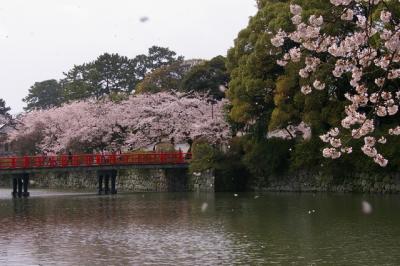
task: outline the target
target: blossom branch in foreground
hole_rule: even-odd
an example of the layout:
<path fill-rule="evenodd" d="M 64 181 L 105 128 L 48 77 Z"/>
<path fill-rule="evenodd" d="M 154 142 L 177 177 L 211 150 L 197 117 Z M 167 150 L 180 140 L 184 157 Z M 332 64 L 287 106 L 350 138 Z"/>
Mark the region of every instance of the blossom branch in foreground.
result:
<path fill-rule="evenodd" d="M 285 32 L 281 29 L 270 41 L 276 47 L 282 47 L 278 53 L 283 52 L 282 58 L 276 62 L 283 67 L 289 64 L 304 64 L 299 73 L 302 82 L 301 92 L 306 95 L 311 93 L 315 90 L 323 90 L 328 88 L 335 93 L 346 91 L 343 96 L 350 102 L 345 109 L 346 116 L 341 121 L 342 130 L 335 128 L 320 138 L 331 146 L 323 150 L 323 156 L 334 159 L 338 158 L 344 153 L 352 153 L 352 147 L 343 144 L 346 133 L 354 139 L 364 138 L 365 145 L 361 149 L 365 155 L 369 156 L 378 164 L 383 167 L 388 164 L 388 160 L 377 151 L 376 144 L 386 144 L 386 138 L 377 133 L 377 125 L 385 124 L 391 128 L 383 135 L 400 135 L 400 126 L 392 121 L 396 121 L 399 114 L 400 89 L 398 85 L 400 74 L 400 18 L 396 17 L 389 9 L 388 3 L 399 2 L 394 0 L 330 0 L 332 7 L 331 15 L 340 14 L 335 18 L 325 21 L 321 15 L 311 15 L 306 22 L 302 20 L 302 8 L 297 5 L 290 5 L 290 11 L 293 15 L 292 22 L 296 29 L 292 32 Z M 331 68 L 330 75 L 322 81 L 316 78 L 321 76 L 320 72 L 322 63 Z M 283 48 L 287 40 L 296 45 L 287 51 Z M 338 26 L 344 29 L 339 31 L 332 31 L 332 27 Z M 348 82 L 348 87 L 343 88 L 343 81 Z M 373 15 L 380 11 L 379 18 Z M 324 62 L 334 62 L 331 66 Z"/>

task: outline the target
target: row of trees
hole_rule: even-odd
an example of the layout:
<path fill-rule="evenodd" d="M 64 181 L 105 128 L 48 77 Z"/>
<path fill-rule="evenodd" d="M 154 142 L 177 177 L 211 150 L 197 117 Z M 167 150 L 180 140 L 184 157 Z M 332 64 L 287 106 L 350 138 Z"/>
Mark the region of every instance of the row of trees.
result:
<path fill-rule="evenodd" d="M 164 138 L 168 140 L 172 138 L 178 143 L 184 143 L 190 140 L 202 139 L 210 143 L 222 143 L 230 139 L 230 131 L 225 119 L 224 109 L 225 101 L 219 101 L 212 107 L 205 97 L 195 94 L 190 96 L 180 93 L 162 93 L 133 95 L 124 100 L 117 103 L 109 99 L 78 101 L 58 107 L 45 110 L 37 110 L 25 113 L 17 119 L 15 130 L 10 133 L 9 140 L 14 143 L 14 148 L 22 154 L 35 154 L 45 152 L 65 152 L 70 149 L 76 152 L 91 152 L 95 149 L 134 150 L 154 145 Z"/>
<path fill-rule="evenodd" d="M 118 99 L 122 96 L 131 94 L 132 92 L 143 93 L 148 92 L 152 93 L 164 91 L 191 91 L 209 93 L 215 98 L 221 99 L 224 95 L 219 86 L 226 86 L 230 79 L 225 67 L 225 57 L 219 56 L 209 61 L 201 60 L 186 60 L 167 48 L 153 46 L 149 50 L 147 55 L 139 55 L 132 59 L 116 54 L 110 54 L 106 53 L 100 56 L 94 61 L 80 65 L 76 65 L 69 71 L 64 74 L 64 78 L 58 81 L 53 79 L 35 83 L 30 89 L 28 94 L 23 100 L 27 104 L 24 110 L 46 109 L 62 105 L 67 102 L 91 98 L 99 99 L 105 96 L 110 96 Z"/>
<path fill-rule="evenodd" d="M 70 70 L 64 74 L 65 77 L 59 81 L 53 79 L 36 83 L 30 88 L 29 93 L 23 100 L 27 105 L 25 109 L 28 111 L 36 109 L 45 109 L 61 105 L 66 102 L 90 98 L 100 98 L 106 95 L 122 93 L 130 93 L 134 90 L 136 86 L 148 73 L 157 68 L 177 62 L 182 62 L 183 58 L 167 48 L 153 46 L 149 50 L 147 55 L 139 55 L 132 59 L 116 54 L 110 54 L 106 53 L 100 56 L 94 61 L 80 65 L 76 65 Z"/>

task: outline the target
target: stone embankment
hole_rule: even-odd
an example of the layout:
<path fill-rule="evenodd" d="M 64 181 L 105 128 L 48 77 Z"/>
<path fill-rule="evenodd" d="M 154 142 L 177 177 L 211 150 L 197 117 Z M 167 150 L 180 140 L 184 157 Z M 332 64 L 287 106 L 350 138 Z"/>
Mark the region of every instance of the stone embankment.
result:
<path fill-rule="evenodd" d="M 296 174 L 298 175 L 275 178 L 271 178 L 266 182 L 261 182 L 257 184 L 253 184 L 253 190 L 258 191 L 285 192 L 333 192 L 352 193 L 350 192 L 359 193 L 371 193 L 394 194 L 400 193 L 400 174 L 394 175 L 377 175 L 361 174 L 339 180 L 336 180 L 331 177 L 318 174 Z"/>
<path fill-rule="evenodd" d="M 214 192 L 214 178 L 213 171 L 207 171 L 200 173 L 189 174 L 188 169 L 130 169 L 128 170 L 119 170 L 116 181 L 116 189 L 120 192 L 182 192 L 191 191 Z M 67 189 L 74 189 L 91 190 L 96 191 L 98 187 L 97 171 L 82 171 L 78 172 L 63 173 L 59 172 L 46 172 L 33 174 L 30 178 L 30 188 Z M 5 187 L 11 187 L 11 177 L 3 176 L 0 180 L 0 186 Z"/>

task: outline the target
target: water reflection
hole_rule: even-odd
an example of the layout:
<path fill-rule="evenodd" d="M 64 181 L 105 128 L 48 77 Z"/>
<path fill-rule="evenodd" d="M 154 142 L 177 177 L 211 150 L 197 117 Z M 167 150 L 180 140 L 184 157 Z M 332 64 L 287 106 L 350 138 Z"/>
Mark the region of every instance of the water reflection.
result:
<path fill-rule="evenodd" d="M 305 264 L 326 263 L 375 265 L 380 264 L 397 264 L 400 260 L 399 202 L 397 197 L 369 197 L 368 201 L 375 209 L 370 215 L 363 214 L 360 208 L 363 196 L 339 195 L 285 194 L 267 194 L 263 195 L 243 194 L 236 197 L 232 194 L 129 194 L 106 197 L 87 194 L 57 193 L 40 195 L 41 191 L 35 191 L 37 197 L 13 200 L 4 196 L 9 193 L 0 189 L 0 247 L 0 265 L 21 265 L 55 264 L 60 265 L 161 265 L 230 265 L 235 264 L 258 265 L 270 263 L 288 264 L 293 263 Z M 316 211 L 309 214 L 309 210 Z"/>

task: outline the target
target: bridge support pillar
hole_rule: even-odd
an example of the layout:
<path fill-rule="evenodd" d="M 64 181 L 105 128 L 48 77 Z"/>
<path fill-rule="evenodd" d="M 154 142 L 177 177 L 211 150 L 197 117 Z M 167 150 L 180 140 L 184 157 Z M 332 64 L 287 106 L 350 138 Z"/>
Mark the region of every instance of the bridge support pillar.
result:
<path fill-rule="evenodd" d="M 30 195 L 29 191 L 28 193 L 29 183 L 29 175 L 28 173 L 24 173 L 22 178 L 23 184 L 23 191 L 22 196 L 25 197 L 29 197 Z"/>
<path fill-rule="evenodd" d="M 98 184 L 98 194 L 100 195 L 104 193 L 105 195 L 112 194 L 117 194 L 116 186 L 117 170 L 101 170 L 97 172 Z M 111 182 L 111 188 L 110 185 L 110 180 Z"/>
<path fill-rule="evenodd" d="M 22 197 L 22 188 L 23 186 L 22 179 L 21 177 L 17 177 L 17 186 L 18 192 L 17 190 L 17 195 L 19 198 Z"/>
<path fill-rule="evenodd" d="M 13 177 L 12 180 L 12 189 L 13 187 L 12 195 L 14 198 L 17 197 L 17 190 L 18 182 L 17 177 Z"/>
<path fill-rule="evenodd" d="M 109 173 L 105 173 L 105 178 L 104 182 L 106 184 L 104 184 L 105 186 L 104 190 L 106 195 L 108 195 L 110 191 L 110 175 Z"/>
<path fill-rule="evenodd" d="M 103 175 L 102 173 L 98 173 L 98 194 L 101 195 L 103 191 Z"/>
<path fill-rule="evenodd" d="M 117 170 L 112 170 L 111 173 L 111 194 L 117 194 L 116 186 Z"/>

